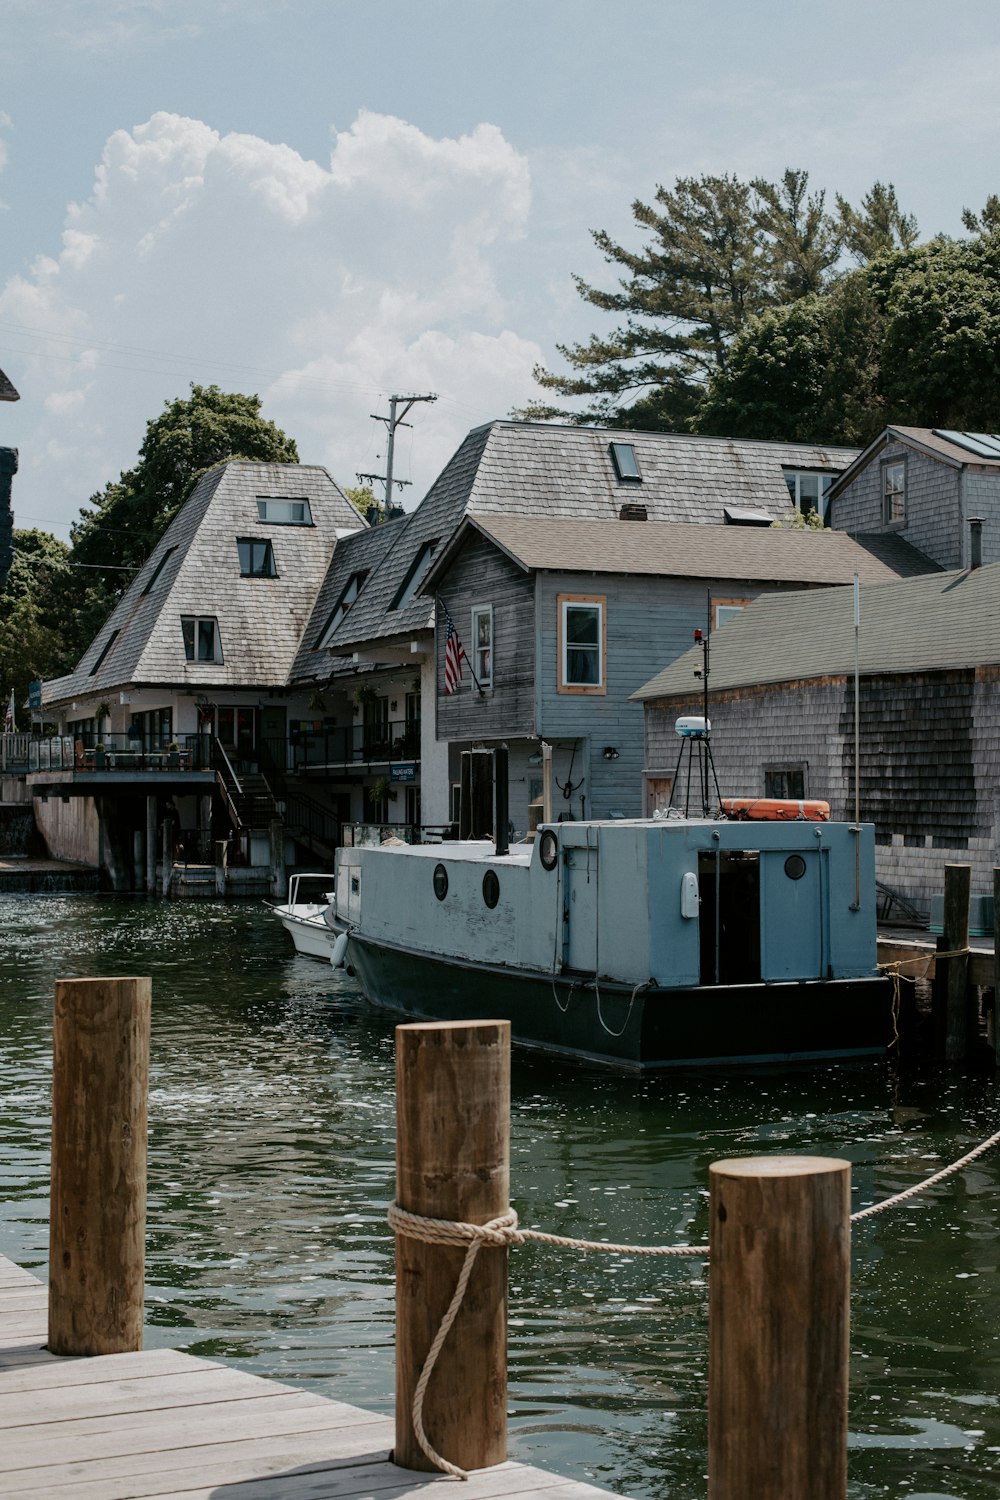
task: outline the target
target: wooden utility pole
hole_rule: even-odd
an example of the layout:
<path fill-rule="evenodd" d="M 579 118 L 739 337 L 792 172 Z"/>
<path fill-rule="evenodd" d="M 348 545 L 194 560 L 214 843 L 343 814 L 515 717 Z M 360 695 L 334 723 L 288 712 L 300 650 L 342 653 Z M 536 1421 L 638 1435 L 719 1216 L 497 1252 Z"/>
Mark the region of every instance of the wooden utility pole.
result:
<path fill-rule="evenodd" d="M 709 1387 L 709 1500 L 846 1500 L 850 1234 L 850 1163 L 836 1159 L 776 1156 L 722 1161 L 710 1166 Z"/>
<path fill-rule="evenodd" d="M 55 986 L 49 1276 L 49 1350 L 59 1355 L 99 1355 L 141 1350 L 143 1331 L 148 1079 L 151 1000 L 150 978 L 62 979 Z"/>
<path fill-rule="evenodd" d="M 410 481 L 394 480 L 394 453 L 395 435 L 399 426 L 412 426 L 403 419 L 415 403 L 422 402 L 433 402 L 437 400 L 437 394 L 392 395 L 389 399 L 390 413 L 388 417 L 372 414 L 372 419 L 384 423 L 387 431 L 386 475 L 358 472 L 356 476 L 362 483 L 382 482 L 385 486 L 384 519 L 388 521 L 392 500 L 393 483 L 400 488 L 410 485 Z"/>
<path fill-rule="evenodd" d="M 476 1023 L 448 1022 L 398 1026 L 396 1032 L 397 1134 L 397 1204 L 411 1214 L 470 1223 L 485 1223 L 509 1209 L 510 1023 L 503 1020 Z M 506 1393 L 507 1249 L 489 1246 L 480 1250 L 463 1302 L 434 1368 L 424 1402 L 423 1421 L 429 1441 L 438 1452 L 462 1469 L 473 1470 L 506 1461 Z M 433 1467 L 416 1441 L 411 1418 L 413 1394 L 428 1351 L 451 1299 L 466 1254 L 464 1248 L 431 1244 L 398 1234 L 396 1238 L 396 1432 L 394 1462 L 406 1468 L 430 1471 Z"/>

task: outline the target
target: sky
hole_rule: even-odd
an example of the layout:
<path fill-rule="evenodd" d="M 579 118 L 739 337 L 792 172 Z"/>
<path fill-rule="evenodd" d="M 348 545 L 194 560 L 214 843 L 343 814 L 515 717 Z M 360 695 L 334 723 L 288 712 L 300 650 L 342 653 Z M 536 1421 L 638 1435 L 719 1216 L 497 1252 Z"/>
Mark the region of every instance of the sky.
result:
<path fill-rule="evenodd" d="M 606 287 L 615 279 L 589 234 L 600 228 L 634 249 L 643 243 L 629 210 L 681 176 L 720 173 L 777 178 L 788 165 L 808 170 L 811 187 L 858 201 L 875 180 L 891 181 L 924 236 L 961 233 L 961 212 L 1000 190 L 1000 7 L 992 0 L 960 0 L 946 8 L 920 0 L 701 0 L 183 0 L 0 0 L 0 364 L 22 397 L 0 407 L 0 444 L 19 448 L 15 522 L 66 537 L 83 504 L 134 462 L 148 421 L 195 382 L 260 393 L 264 414 L 296 439 L 302 461 L 325 465 L 341 484 L 355 485 L 358 471 L 384 472 L 386 411 L 390 394 L 436 393 L 438 400 L 415 407 L 397 441 L 395 468 L 407 509 L 416 504 L 467 432 L 535 397 L 534 365 L 564 368 L 556 348 L 611 328 L 612 320 L 580 300 L 572 276 Z"/>

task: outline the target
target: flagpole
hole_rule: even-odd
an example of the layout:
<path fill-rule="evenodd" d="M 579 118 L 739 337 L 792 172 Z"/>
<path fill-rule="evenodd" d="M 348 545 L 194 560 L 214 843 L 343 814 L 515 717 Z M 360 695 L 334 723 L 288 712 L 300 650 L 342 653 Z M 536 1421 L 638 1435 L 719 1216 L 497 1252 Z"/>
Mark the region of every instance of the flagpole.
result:
<path fill-rule="evenodd" d="M 480 695 L 484 697 L 484 691 L 475 673 L 472 663 L 461 642 L 459 636 L 459 642 L 462 655 L 469 667 L 470 675 Z M 435 597 L 437 604 L 443 609 L 447 619 L 451 619 L 451 613 L 442 595 L 436 593 Z"/>

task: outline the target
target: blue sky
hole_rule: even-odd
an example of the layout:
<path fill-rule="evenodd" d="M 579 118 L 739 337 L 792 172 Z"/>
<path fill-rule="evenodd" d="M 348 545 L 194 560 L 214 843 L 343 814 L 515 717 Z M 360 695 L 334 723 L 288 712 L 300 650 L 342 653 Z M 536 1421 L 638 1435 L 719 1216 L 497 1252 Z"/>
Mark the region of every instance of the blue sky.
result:
<path fill-rule="evenodd" d="M 828 4 L 578 0 L 117 0 L 0 0 L 5 62 L 0 118 L 0 363 L 21 391 L 21 402 L 0 408 L 0 442 L 20 448 L 16 520 L 65 535 L 81 504 L 134 460 L 147 420 L 196 381 L 261 392 L 266 413 L 297 439 L 303 461 L 324 463 L 343 484 L 380 465 L 382 429 L 369 419 L 391 391 L 437 390 L 440 401 L 415 413 L 396 460 L 415 503 L 468 429 L 531 398 L 533 363 L 559 364 L 555 346 L 601 329 L 600 315 L 579 302 L 571 273 L 605 284 L 610 278 L 587 233 L 598 226 L 636 245 L 628 205 L 681 175 L 721 172 L 778 177 L 786 165 L 807 168 L 813 184 L 857 201 L 875 179 L 891 180 L 924 234 L 961 232 L 960 211 L 998 190 L 1000 8 L 983 0 L 963 0 L 946 10 L 921 0 Z"/>

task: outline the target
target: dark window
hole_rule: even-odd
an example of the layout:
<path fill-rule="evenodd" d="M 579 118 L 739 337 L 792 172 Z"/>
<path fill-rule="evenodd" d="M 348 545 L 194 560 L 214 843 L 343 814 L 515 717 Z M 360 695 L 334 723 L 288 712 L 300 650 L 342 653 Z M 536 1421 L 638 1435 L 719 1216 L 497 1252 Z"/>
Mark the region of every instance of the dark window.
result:
<path fill-rule="evenodd" d="M 392 610 L 401 608 L 412 600 L 428 571 L 438 544 L 438 539 L 430 539 L 422 544 L 412 562 L 391 606 Z"/>
<path fill-rule="evenodd" d="M 440 863 L 435 866 L 433 874 L 433 887 L 435 895 L 439 901 L 443 901 L 447 895 L 448 887 L 448 876 L 446 867 Z"/>
<path fill-rule="evenodd" d="M 805 772 L 803 766 L 784 766 L 780 767 L 765 768 L 764 779 L 764 796 L 768 798 L 802 800 L 805 796 Z"/>
<path fill-rule="evenodd" d="M 883 521 L 888 524 L 905 522 L 906 476 L 906 460 L 900 459 L 882 464 Z"/>
<path fill-rule="evenodd" d="M 166 564 L 176 551 L 177 547 L 170 547 L 163 554 L 157 563 L 147 582 L 142 590 L 142 595 L 149 594 L 162 572 Z"/>
<path fill-rule="evenodd" d="M 641 482 L 642 478 L 633 445 L 629 443 L 618 443 L 614 442 L 609 445 L 609 449 L 615 469 L 617 477 L 620 481 Z"/>
<path fill-rule="evenodd" d="M 97 673 L 113 646 L 118 637 L 120 630 L 116 629 L 110 635 L 91 670 L 89 675 L 93 676 Z"/>
<path fill-rule="evenodd" d="M 317 648 L 325 647 L 356 598 L 367 576 L 367 569 L 352 574 L 342 590 L 317 642 Z"/>
<path fill-rule="evenodd" d="M 498 877 L 495 871 L 489 870 L 484 874 L 482 887 L 484 903 L 490 909 L 494 909 L 498 904 L 500 897 L 500 886 Z"/>
<path fill-rule="evenodd" d="M 276 577 L 276 570 L 272 545 L 270 539 L 238 538 L 237 543 L 241 575 L 252 577 Z"/>

